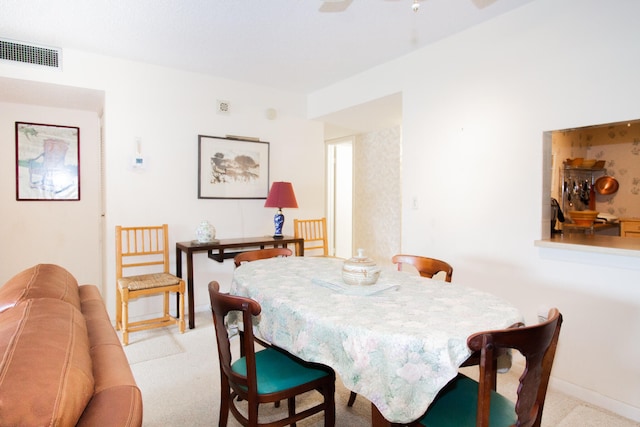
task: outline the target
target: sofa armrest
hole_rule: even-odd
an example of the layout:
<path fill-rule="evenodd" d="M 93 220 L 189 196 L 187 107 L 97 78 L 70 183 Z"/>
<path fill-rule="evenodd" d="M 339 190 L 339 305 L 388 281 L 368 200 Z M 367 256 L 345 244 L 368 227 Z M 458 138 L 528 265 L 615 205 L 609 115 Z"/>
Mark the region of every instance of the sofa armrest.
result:
<path fill-rule="evenodd" d="M 116 333 L 110 321 L 98 288 L 92 285 L 82 285 L 79 290 L 82 310 L 86 322 L 89 339 L 95 385 L 95 392 L 78 423 L 79 426 L 136 427 L 142 426 L 142 398 L 140 390 L 137 386 L 127 359 Z"/>

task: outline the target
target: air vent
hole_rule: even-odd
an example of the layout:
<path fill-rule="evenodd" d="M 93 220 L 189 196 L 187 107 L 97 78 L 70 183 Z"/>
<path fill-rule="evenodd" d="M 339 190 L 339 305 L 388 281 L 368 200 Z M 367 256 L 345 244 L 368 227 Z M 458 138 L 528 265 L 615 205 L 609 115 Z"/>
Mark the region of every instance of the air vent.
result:
<path fill-rule="evenodd" d="M 61 53 L 59 49 L 37 46 L 14 41 L 0 40 L 0 59 L 13 61 L 56 68 L 60 68 L 60 55 Z"/>

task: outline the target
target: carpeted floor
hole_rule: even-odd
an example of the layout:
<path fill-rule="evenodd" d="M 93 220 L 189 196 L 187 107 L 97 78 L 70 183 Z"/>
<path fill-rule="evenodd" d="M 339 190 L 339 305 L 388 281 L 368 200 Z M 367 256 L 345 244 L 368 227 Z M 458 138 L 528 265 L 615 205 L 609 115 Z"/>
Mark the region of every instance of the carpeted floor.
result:
<path fill-rule="evenodd" d="M 144 415 L 143 426 L 148 427 L 187 426 L 213 426 L 218 424 L 220 391 L 217 354 L 211 316 L 209 312 L 197 312 L 196 317 L 197 327 L 180 335 L 176 327 L 164 328 L 130 334 L 130 343 L 125 350 L 143 397 Z M 569 396 L 550 390 L 547 396 L 542 423 L 543 427 L 640 427 L 640 424 L 601 410 Z M 345 406 L 350 393 L 338 380 L 336 386 L 336 426 L 341 427 L 364 427 L 370 425 L 370 403 L 360 395 L 351 409 Z M 499 376 L 498 391 L 515 400 L 515 386 L 519 373 L 515 366 L 509 373 Z M 297 424 L 302 427 L 323 427 L 323 416 L 319 414 Z M 275 411 L 286 410 L 286 405 L 276 408 L 265 404 L 263 415 L 267 416 Z M 312 393 L 297 402 L 297 407 L 304 407 L 305 402 L 317 398 L 317 394 Z M 228 427 L 241 426 L 229 415 Z M 472 375 L 478 368 L 465 368 L 465 373 Z"/>

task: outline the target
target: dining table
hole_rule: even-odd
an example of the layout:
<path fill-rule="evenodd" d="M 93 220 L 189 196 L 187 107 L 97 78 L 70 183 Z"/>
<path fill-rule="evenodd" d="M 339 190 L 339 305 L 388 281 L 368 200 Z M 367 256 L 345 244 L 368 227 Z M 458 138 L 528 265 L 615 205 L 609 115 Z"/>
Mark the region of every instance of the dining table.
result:
<path fill-rule="evenodd" d="M 370 285 L 348 285 L 342 279 L 343 259 L 328 257 L 288 257 L 260 260 L 243 264 L 234 271 L 230 293 L 256 300 L 261 306 L 261 312 L 254 320 L 255 335 L 262 340 L 279 347 L 306 361 L 331 366 L 346 387 L 367 399 L 372 403 L 372 425 L 408 424 L 420 418 L 441 389 L 457 375 L 459 367 L 472 354 L 465 342 L 471 334 L 481 331 L 506 328 L 524 319 L 515 306 L 503 298 L 461 283 L 449 283 L 390 268 L 382 268 L 377 283 Z"/>

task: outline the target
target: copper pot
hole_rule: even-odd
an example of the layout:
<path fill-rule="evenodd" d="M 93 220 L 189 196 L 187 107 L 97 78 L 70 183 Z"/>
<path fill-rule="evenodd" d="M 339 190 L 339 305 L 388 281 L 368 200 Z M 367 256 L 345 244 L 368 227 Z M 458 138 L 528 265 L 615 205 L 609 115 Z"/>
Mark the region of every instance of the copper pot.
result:
<path fill-rule="evenodd" d="M 618 181 L 614 178 L 606 175 L 599 178 L 595 181 L 595 188 L 598 193 L 602 195 L 607 195 L 612 194 L 618 191 L 619 185 Z"/>

